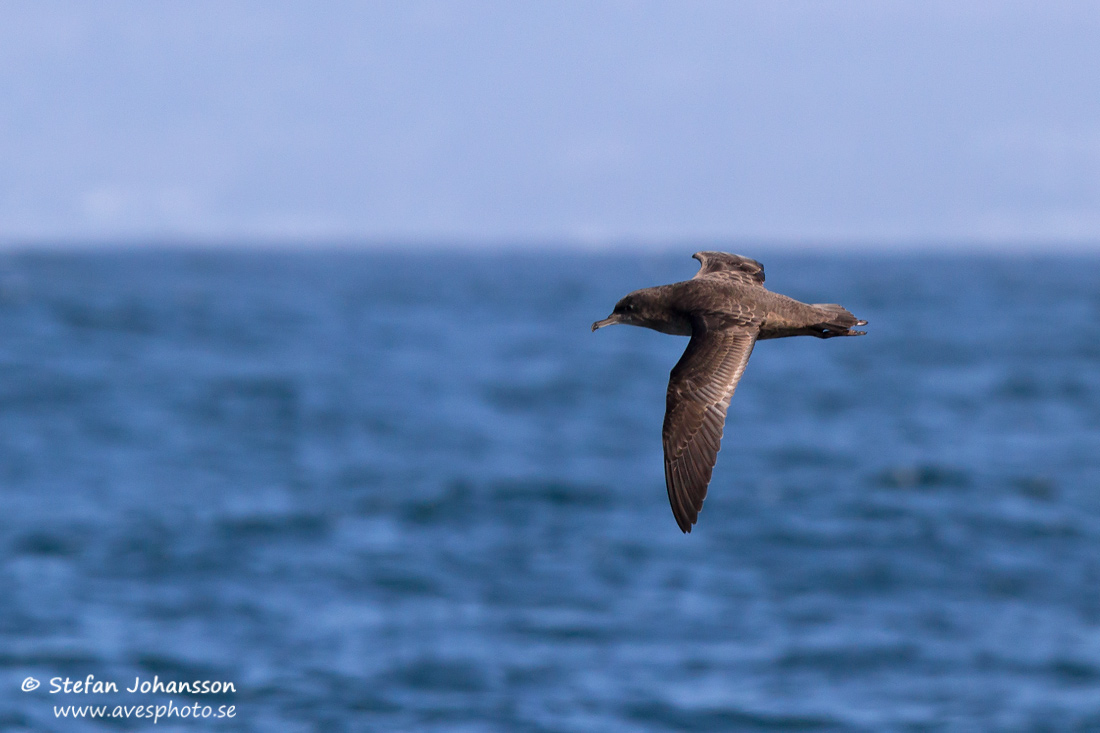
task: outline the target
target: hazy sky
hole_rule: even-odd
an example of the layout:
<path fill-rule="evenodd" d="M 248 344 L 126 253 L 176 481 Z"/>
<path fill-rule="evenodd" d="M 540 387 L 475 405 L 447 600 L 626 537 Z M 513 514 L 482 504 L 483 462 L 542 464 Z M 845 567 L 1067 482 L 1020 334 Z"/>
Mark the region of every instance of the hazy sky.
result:
<path fill-rule="evenodd" d="M 217 239 L 415 239 L 608 241 L 719 238 L 801 241 L 1100 241 L 1100 2 L 927 2 L 467 2 L 34 2 L 0 2 L 0 242 L 54 240 Z"/>

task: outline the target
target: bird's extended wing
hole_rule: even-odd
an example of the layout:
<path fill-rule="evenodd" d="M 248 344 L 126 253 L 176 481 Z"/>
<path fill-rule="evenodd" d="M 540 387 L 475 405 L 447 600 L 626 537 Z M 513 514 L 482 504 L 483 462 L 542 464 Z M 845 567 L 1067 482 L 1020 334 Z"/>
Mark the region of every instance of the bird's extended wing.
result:
<path fill-rule="evenodd" d="M 666 401 L 663 438 L 666 484 L 671 507 L 678 525 L 683 532 L 690 532 L 704 501 L 720 445 L 727 408 L 754 346 L 758 331 L 754 326 L 737 326 L 710 330 L 700 323 L 681 358 L 671 372 Z"/>
<path fill-rule="evenodd" d="M 721 277 L 735 280 L 746 285 L 763 285 L 765 279 L 763 266 L 757 261 L 747 257 L 722 252 L 708 251 L 702 251 L 691 255 L 700 262 L 700 268 L 693 279 L 716 274 Z"/>

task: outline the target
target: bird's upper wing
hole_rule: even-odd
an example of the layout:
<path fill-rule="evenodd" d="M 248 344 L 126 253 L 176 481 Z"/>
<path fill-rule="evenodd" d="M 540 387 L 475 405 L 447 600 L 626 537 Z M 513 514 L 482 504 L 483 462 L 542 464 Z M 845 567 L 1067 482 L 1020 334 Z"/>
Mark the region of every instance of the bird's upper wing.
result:
<path fill-rule="evenodd" d="M 683 355 L 671 372 L 667 395 L 663 434 L 666 483 L 670 503 L 678 525 L 683 532 L 690 532 L 704 501 L 720 445 L 727 408 L 756 341 L 758 329 L 751 324 L 709 329 L 700 323 L 696 328 Z"/>
<path fill-rule="evenodd" d="M 698 278 L 718 273 L 722 277 L 732 279 L 747 285 L 763 285 L 765 279 L 763 266 L 755 260 L 741 256 L 727 253 L 711 251 L 701 251 L 692 256 L 701 263 L 700 269 L 693 278 Z"/>

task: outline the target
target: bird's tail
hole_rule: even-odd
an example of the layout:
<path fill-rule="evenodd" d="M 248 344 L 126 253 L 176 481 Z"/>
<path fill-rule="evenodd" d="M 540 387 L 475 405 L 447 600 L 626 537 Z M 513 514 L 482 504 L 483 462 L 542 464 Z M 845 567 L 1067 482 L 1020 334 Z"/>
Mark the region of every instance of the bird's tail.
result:
<path fill-rule="evenodd" d="M 865 335 L 866 331 L 857 331 L 851 330 L 853 326 L 860 326 L 868 324 L 866 320 L 859 319 L 841 305 L 837 304 L 813 304 L 813 307 L 823 312 L 824 319 L 817 326 L 824 330 L 826 336 L 848 336 Z"/>

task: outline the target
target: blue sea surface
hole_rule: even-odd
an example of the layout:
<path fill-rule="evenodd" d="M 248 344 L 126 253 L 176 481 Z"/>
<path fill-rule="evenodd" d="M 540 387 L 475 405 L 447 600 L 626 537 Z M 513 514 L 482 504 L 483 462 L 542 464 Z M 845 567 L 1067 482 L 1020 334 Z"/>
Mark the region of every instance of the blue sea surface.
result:
<path fill-rule="evenodd" d="M 758 345 L 733 401 L 709 496 L 692 535 L 680 534 L 666 501 L 660 435 L 667 376 L 687 340 L 634 328 L 588 329 L 631 289 L 692 277 L 690 254 L 158 251 L 0 254 L 0 729 L 44 731 L 149 730 L 149 721 L 57 718 L 64 705 L 234 705 L 233 718 L 159 720 L 156 731 L 1100 731 L 1100 257 L 760 253 L 772 289 L 809 302 L 839 302 L 870 323 L 865 338 L 769 340 Z M 127 694 L 123 688 L 156 675 L 160 681 L 231 680 L 231 694 Z M 117 682 L 118 694 L 50 693 L 51 677 Z"/>

